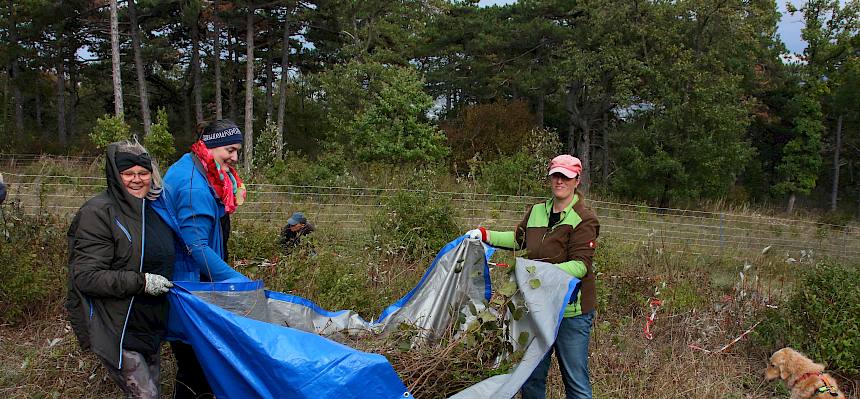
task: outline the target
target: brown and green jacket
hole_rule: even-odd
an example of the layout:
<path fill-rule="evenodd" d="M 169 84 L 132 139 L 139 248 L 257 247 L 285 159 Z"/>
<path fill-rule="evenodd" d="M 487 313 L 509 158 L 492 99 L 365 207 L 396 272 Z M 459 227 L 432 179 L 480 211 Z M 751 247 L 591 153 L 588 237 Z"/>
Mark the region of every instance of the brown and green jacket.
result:
<path fill-rule="evenodd" d="M 594 310 L 596 299 L 595 276 L 592 266 L 592 262 L 600 227 L 594 211 L 588 206 L 580 193 L 575 193 L 572 202 L 561 212 L 560 219 L 552 228 L 548 228 L 553 199 L 533 205 L 527 212 L 522 222 L 519 223 L 514 231 L 487 231 L 486 242 L 492 246 L 512 250 L 526 250 L 524 257 L 554 264 L 564 271 L 581 280 L 580 296 L 565 309 L 564 317 L 572 317 Z"/>

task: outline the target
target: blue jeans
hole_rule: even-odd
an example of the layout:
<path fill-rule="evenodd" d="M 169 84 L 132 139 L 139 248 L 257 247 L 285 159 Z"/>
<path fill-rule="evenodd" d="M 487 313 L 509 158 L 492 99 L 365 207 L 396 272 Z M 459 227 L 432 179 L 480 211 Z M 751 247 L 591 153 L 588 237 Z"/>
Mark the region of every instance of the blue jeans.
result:
<path fill-rule="evenodd" d="M 522 399 L 544 399 L 546 395 L 546 380 L 551 362 L 551 354 L 555 351 L 559 364 L 565 387 L 566 399 L 592 399 L 592 390 L 589 377 L 588 360 L 588 349 L 591 329 L 593 323 L 594 311 L 580 315 L 562 319 L 556 340 L 551 349 L 541 361 L 521 388 Z"/>

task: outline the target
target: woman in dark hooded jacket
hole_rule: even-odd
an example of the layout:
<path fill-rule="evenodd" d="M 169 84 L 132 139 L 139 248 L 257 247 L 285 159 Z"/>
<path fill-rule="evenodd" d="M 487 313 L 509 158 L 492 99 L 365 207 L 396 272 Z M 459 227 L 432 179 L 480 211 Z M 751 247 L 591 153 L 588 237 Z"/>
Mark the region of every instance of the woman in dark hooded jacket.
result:
<path fill-rule="evenodd" d="M 152 209 L 152 203 L 158 200 L 161 189 L 161 179 L 155 164 L 142 146 L 136 142 L 117 142 L 107 146 L 106 169 L 107 189 L 84 204 L 77 213 L 68 232 L 69 250 L 69 293 L 66 304 L 72 326 L 82 348 L 91 350 L 97 354 L 113 379 L 129 398 L 159 398 L 160 349 L 166 328 L 169 305 L 165 294 L 173 284 L 166 277 L 172 275 L 174 259 L 173 231 Z"/>

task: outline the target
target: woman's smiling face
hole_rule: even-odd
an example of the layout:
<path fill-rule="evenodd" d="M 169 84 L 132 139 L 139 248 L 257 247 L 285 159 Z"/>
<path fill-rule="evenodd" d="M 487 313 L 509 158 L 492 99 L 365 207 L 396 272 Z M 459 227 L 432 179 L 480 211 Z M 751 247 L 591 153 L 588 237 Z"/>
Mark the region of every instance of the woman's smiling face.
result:
<path fill-rule="evenodd" d="M 130 194 L 138 198 L 144 198 L 150 190 L 152 175 L 150 171 L 143 167 L 138 165 L 133 166 L 133 167 L 123 170 L 120 174 L 123 185 Z"/>
<path fill-rule="evenodd" d="M 213 159 L 221 166 L 229 165 L 235 167 L 238 163 L 238 157 L 239 151 L 242 147 L 242 144 L 239 143 L 233 144 L 210 149 Z"/>
<path fill-rule="evenodd" d="M 563 200 L 571 197 L 575 189 L 579 183 L 579 178 L 569 178 L 560 173 L 553 173 L 550 177 L 550 184 L 553 195 L 556 200 Z"/>

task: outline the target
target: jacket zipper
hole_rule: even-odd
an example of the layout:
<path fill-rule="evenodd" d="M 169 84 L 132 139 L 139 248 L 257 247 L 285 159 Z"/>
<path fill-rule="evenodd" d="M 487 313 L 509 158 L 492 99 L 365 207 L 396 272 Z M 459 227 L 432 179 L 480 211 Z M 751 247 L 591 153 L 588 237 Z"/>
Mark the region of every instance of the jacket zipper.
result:
<path fill-rule="evenodd" d="M 564 219 L 565 218 L 560 215 L 560 219 L 559 220 L 556 224 L 551 227 L 548 226 L 543 235 L 541 241 L 541 245 L 542 245 L 548 233 L 549 234 L 556 227 L 560 224 L 560 222 L 564 220 Z M 552 213 L 552 209 L 550 206 L 549 212 Z M 549 220 L 549 215 L 547 215 L 547 220 Z M 565 211 L 560 211 L 563 212 Z"/>
<path fill-rule="evenodd" d="M 122 370 L 122 354 L 124 338 L 127 326 L 128 319 L 129 319 L 134 300 L 136 296 L 132 296 L 127 311 L 120 338 L 119 347 L 119 357 L 118 368 Z M 141 235 L 141 246 L 140 253 L 139 272 L 142 272 L 145 243 L 145 214 L 146 200 L 144 197 L 142 204 L 141 217 L 142 222 Z"/>

